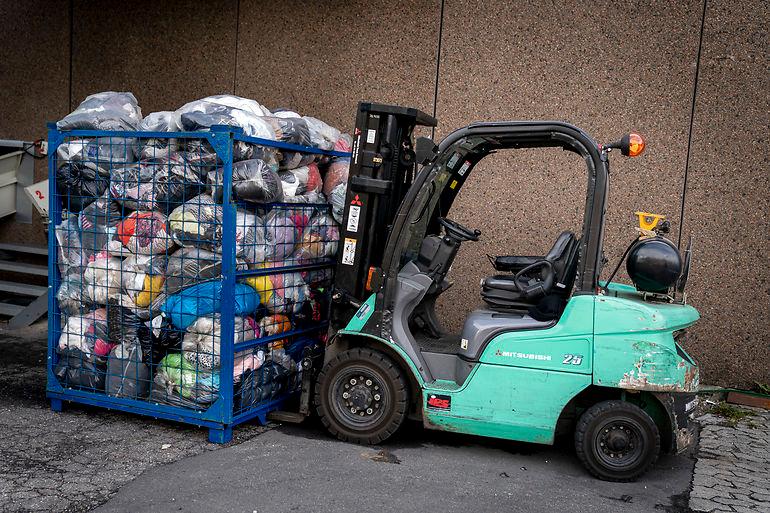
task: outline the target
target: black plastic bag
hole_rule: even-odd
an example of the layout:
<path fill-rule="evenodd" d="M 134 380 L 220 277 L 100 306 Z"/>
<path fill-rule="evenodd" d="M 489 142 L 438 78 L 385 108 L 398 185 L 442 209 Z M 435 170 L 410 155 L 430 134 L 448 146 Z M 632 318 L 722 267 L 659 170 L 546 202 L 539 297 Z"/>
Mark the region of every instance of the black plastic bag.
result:
<path fill-rule="evenodd" d="M 58 362 L 53 372 L 63 387 L 69 387 L 80 388 L 92 391 L 103 391 L 105 386 L 107 360 L 96 356 L 92 354 L 87 354 L 76 348 L 68 348 L 64 349 L 57 349 L 58 357 Z"/>
<path fill-rule="evenodd" d="M 107 336 L 110 343 L 115 344 L 122 344 L 127 346 L 134 345 L 140 347 L 144 347 L 151 344 L 151 331 L 144 321 L 128 308 L 119 305 L 115 300 L 110 299 L 107 309 L 108 316 L 107 331 Z"/>
<path fill-rule="evenodd" d="M 59 167 L 56 173 L 57 190 L 62 198 L 62 207 L 72 212 L 79 212 L 99 198 L 106 191 L 110 180 L 104 176 L 105 172 L 94 163 L 88 162 L 73 161 Z"/>
<path fill-rule="evenodd" d="M 180 352 L 183 338 L 185 332 L 175 328 L 167 318 L 161 318 L 158 326 L 152 330 L 152 335 L 149 342 L 143 341 L 142 351 L 144 361 L 153 366 L 157 365 L 164 357 L 173 352 Z"/>
<path fill-rule="evenodd" d="M 107 378 L 105 388 L 107 394 L 111 396 L 138 399 L 144 398 L 148 395 L 151 378 L 149 367 L 142 360 L 140 347 L 133 345 L 118 345 L 109 354 Z"/>
<path fill-rule="evenodd" d="M 252 371 L 248 371 L 244 374 L 240 384 L 240 389 L 235 393 L 236 409 L 242 409 L 249 408 L 276 398 L 287 390 L 290 380 L 291 372 L 281 365 L 272 361 L 266 361 L 259 369 Z"/>

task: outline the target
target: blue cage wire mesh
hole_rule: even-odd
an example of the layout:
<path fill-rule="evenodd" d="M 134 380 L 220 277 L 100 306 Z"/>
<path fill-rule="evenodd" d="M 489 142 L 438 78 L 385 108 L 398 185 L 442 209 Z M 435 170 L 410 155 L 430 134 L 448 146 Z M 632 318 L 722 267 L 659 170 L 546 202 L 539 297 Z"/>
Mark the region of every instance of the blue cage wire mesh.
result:
<path fill-rule="evenodd" d="M 331 297 L 329 293 L 340 232 L 322 190 L 326 173 L 349 154 L 242 136 L 237 128 L 216 126 L 205 132 L 117 132 L 86 130 L 61 131 L 49 126 L 51 216 L 50 221 L 48 395 L 55 410 L 67 400 L 189 422 L 210 428 L 210 440 L 224 443 L 232 437 L 232 426 L 255 417 L 264 423 L 266 414 L 297 394 L 302 384 L 303 364 L 323 349 Z"/>

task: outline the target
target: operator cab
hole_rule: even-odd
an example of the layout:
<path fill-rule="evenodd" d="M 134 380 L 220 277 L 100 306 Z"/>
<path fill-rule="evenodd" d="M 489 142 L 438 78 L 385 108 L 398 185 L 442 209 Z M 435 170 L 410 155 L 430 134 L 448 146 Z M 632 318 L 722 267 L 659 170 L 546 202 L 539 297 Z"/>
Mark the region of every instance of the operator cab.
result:
<path fill-rule="evenodd" d="M 562 232 L 549 252 L 542 256 L 524 256 L 504 255 L 489 259 L 495 274 L 481 280 L 480 297 L 487 305 L 470 313 L 460 334 L 447 333 L 435 313 L 435 303 L 439 296 L 452 286 L 447 275 L 463 242 L 478 242 L 481 234 L 480 229 L 473 230 L 447 218 L 439 217 L 438 222 L 443 229 L 443 235 L 429 235 L 423 240 L 415 261 L 406 263 L 400 275 L 404 278 L 420 273 L 432 279 L 422 299 L 414 308 L 407 325 L 422 353 L 455 353 L 469 360 L 478 360 L 487 340 L 504 331 L 547 328 L 554 325 L 562 313 L 573 288 L 578 263 L 578 241 L 572 231 Z"/>
<path fill-rule="evenodd" d="M 433 378 L 462 382 L 478 360 L 491 339 L 504 332 L 546 329 L 557 323 L 575 288 L 581 241 L 572 231 L 564 231 L 557 236 L 550 250 L 542 255 L 501 255 L 490 259 L 489 274 L 481 280 L 477 296 L 480 307 L 467 315 L 461 331 L 453 333 L 444 328 L 436 313 L 436 302 L 451 286 L 449 271 L 463 243 L 479 242 L 481 230 L 468 228 L 446 216 L 458 193 L 478 163 L 485 157 L 502 149 L 513 149 L 519 146 L 511 141 L 486 136 L 462 139 L 438 155 L 431 171 L 414 199 L 402 237 L 404 243 L 398 271 L 393 313 L 394 340 L 409 340 L 415 355 L 422 360 Z M 560 146 L 555 143 L 544 146 Z"/>

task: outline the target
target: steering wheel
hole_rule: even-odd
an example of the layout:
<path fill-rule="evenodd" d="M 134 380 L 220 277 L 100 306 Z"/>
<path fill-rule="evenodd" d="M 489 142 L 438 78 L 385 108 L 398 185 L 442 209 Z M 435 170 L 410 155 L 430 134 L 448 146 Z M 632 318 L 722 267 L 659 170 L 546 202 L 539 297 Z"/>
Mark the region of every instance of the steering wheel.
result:
<path fill-rule="evenodd" d="M 460 241 L 478 241 L 481 234 L 481 230 L 472 230 L 456 222 L 443 217 L 438 217 L 439 223 L 445 228 L 447 235 L 451 236 Z"/>

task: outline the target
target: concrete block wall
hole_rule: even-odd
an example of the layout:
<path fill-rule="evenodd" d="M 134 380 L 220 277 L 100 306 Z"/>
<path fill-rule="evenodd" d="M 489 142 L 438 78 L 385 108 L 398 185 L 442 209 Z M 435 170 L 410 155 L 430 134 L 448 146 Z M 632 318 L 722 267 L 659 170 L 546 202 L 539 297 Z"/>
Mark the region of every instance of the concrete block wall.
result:
<path fill-rule="evenodd" d="M 613 158 L 605 251 L 612 267 L 634 234 L 634 209 L 666 213 L 673 223 L 672 238 L 694 236 L 696 253 L 688 296 L 703 316 L 686 348 L 702 363 L 705 382 L 745 386 L 770 380 L 770 180 L 765 139 L 769 124 L 768 7 L 761 1 L 706 0 L 667 1 L 643 0 L 621 10 L 616 2 L 460 0 L 274 2 L 251 0 L 109 2 L 102 0 L 51 2 L 17 0 L 0 4 L 0 15 L 8 28 L 0 34 L 5 56 L 0 62 L 0 138 L 44 138 L 45 122 L 61 118 L 90 93 L 105 90 L 132 90 L 145 112 L 174 109 L 188 101 L 211 94 L 228 93 L 254 98 L 272 108 L 287 106 L 324 119 L 343 129 L 351 129 L 358 100 L 398 103 L 437 113 L 437 138 L 475 120 L 549 118 L 570 121 L 605 143 L 632 129 L 645 133 L 650 147 L 642 159 Z M 580 230 L 586 173 L 579 159 L 561 151 L 523 151 L 500 154 L 481 162 L 450 213 L 456 220 L 485 231 L 481 243 L 466 245 L 454 267 L 455 286 L 440 304 L 448 325 L 458 329 L 466 313 L 479 303 L 478 280 L 491 272 L 484 254 L 543 253 L 563 229 Z M 0 219 L 0 240 L 44 244 L 41 222 L 26 225 Z M 696 67 L 699 71 L 694 117 L 691 123 Z M 40 180 L 46 173 L 43 161 L 35 173 Z"/>

